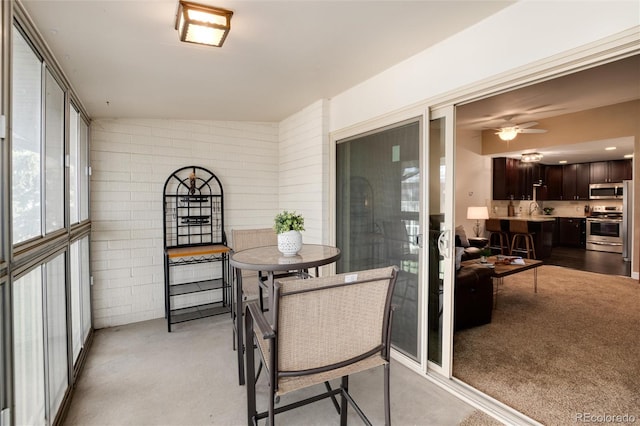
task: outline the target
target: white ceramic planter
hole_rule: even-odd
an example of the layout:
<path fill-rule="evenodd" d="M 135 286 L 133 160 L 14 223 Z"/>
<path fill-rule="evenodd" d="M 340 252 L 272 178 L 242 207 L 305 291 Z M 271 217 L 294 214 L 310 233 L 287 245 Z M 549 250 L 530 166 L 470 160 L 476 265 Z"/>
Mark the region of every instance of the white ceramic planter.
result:
<path fill-rule="evenodd" d="M 281 233 L 277 235 L 278 241 L 278 250 L 285 256 L 294 256 L 301 250 L 302 246 L 302 234 L 298 231 L 286 231 L 288 232 Z"/>

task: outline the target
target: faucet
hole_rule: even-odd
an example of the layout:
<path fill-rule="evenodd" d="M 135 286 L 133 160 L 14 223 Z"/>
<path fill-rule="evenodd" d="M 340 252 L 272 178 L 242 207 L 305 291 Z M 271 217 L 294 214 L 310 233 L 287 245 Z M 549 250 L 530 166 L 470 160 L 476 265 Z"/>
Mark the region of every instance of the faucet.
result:
<path fill-rule="evenodd" d="M 539 206 L 537 202 L 534 201 L 530 203 L 529 206 L 528 212 L 529 216 L 532 216 L 538 209 L 539 211 Z"/>

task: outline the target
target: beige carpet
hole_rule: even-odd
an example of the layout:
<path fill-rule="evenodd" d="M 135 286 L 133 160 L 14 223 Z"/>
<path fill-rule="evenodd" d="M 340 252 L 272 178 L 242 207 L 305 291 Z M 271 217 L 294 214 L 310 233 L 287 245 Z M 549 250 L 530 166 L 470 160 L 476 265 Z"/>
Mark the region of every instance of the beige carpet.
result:
<path fill-rule="evenodd" d="M 491 324 L 457 332 L 454 338 L 454 376 L 544 424 L 553 425 L 584 423 L 640 423 L 640 283 L 629 278 L 604 275 L 545 265 L 538 269 L 538 294 L 533 292 L 533 271 L 528 271 L 505 278 L 499 293 Z"/>

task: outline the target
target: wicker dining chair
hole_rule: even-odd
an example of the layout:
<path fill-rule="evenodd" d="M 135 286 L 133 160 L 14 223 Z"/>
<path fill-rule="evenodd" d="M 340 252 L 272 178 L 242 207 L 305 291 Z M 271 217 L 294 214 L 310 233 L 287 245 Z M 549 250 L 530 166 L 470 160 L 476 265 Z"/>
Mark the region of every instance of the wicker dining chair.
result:
<path fill-rule="evenodd" d="M 268 320 L 255 301 L 247 305 L 245 317 L 245 346 L 249 348 L 255 345 L 266 371 L 269 398 L 267 411 L 258 413 L 256 409 L 256 380 L 247 379 L 247 404 L 249 425 L 257 424 L 260 419 L 267 418 L 270 426 L 274 425 L 275 415 L 326 398 L 332 398 L 342 424 L 347 425 L 347 400 L 365 423 L 371 424 L 348 392 L 348 375 L 384 365 L 384 400 L 385 424 L 390 425 L 390 397 L 389 393 L 392 308 L 391 299 L 398 271 L 396 265 L 390 267 L 315 278 L 286 281 L 278 281 L 275 286 L 272 307 L 274 311 L 273 322 Z M 312 397 L 275 408 L 276 399 L 285 394 L 324 382 L 327 391 Z M 255 377 L 255 351 L 247 351 L 246 361 L 247 377 Z M 332 388 L 328 381 L 340 378 L 340 387 Z M 336 400 L 337 394 L 341 396 L 341 403 Z"/>

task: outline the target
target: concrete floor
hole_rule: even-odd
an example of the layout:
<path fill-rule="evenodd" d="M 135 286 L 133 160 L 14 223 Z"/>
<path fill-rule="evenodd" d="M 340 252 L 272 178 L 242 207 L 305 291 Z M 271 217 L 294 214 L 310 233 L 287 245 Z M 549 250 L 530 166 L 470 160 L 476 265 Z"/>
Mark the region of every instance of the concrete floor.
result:
<path fill-rule="evenodd" d="M 232 331 L 230 317 L 223 315 L 175 325 L 172 333 L 167 333 L 165 319 L 160 319 L 95 331 L 95 338 L 84 369 L 79 379 L 64 425 L 246 425 L 246 388 L 238 385 L 235 353 L 232 349 Z M 391 383 L 392 423 L 396 425 L 457 425 L 476 412 L 474 408 L 396 362 L 392 362 Z M 351 376 L 350 387 L 355 399 L 374 424 L 384 424 L 382 368 Z M 329 400 L 325 400 L 276 416 L 276 423 L 291 425 L 339 425 L 339 418 Z M 263 375 L 258 383 L 258 407 L 266 407 L 266 387 Z M 351 411 L 349 417 L 349 424 L 361 424 L 359 417 Z M 283 403 L 299 398 L 300 392 L 282 397 Z"/>

